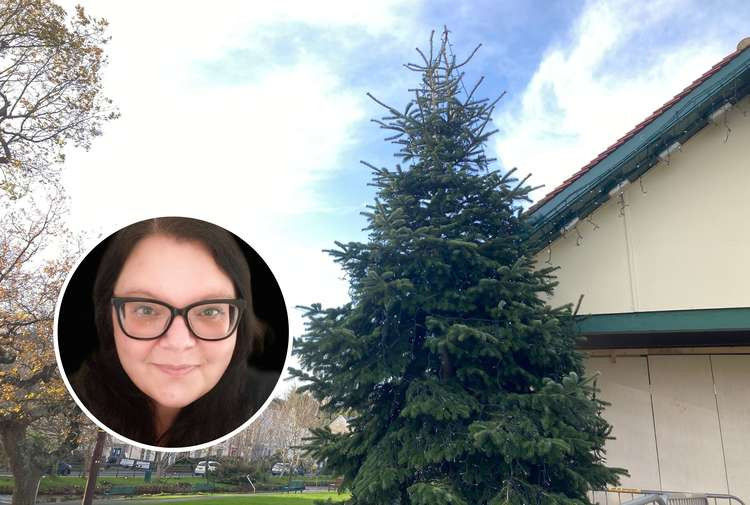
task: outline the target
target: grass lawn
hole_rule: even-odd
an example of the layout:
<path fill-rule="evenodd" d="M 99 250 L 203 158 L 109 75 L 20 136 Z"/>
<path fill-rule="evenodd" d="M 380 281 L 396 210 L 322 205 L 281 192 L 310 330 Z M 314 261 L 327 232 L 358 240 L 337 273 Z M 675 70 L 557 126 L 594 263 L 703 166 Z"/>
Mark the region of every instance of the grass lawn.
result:
<path fill-rule="evenodd" d="M 316 492 L 314 493 L 272 493 L 244 494 L 240 495 L 232 494 L 187 495 L 179 494 L 138 495 L 123 501 L 125 505 L 132 501 L 134 505 L 145 504 L 151 501 L 157 502 L 161 500 L 170 499 L 169 505 L 311 505 L 317 500 L 326 500 L 331 499 L 332 502 L 342 502 L 349 499 L 350 495 L 333 492 Z M 40 493 L 65 494 L 82 494 L 86 479 L 78 477 L 55 477 L 47 476 L 40 482 Z M 105 481 L 111 485 L 129 485 L 144 486 L 143 480 L 138 478 L 110 477 L 100 477 L 96 480 L 99 488 Z M 161 484 L 191 483 L 206 483 L 206 478 L 169 478 L 160 480 Z M 1 492 L 8 492 L 12 490 L 13 479 L 9 477 L 0 477 L 0 489 L 7 488 Z M 218 484 L 216 489 L 221 493 L 222 484 Z"/>
<path fill-rule="evenodd" d="M 46 476 L 41 480 L 39 492 L 42 493 L 72 486 L 83 488 L 86 483 L 86 477 L 68 476 Z M 138 486 L 147 485 L 144 481 L 143 477 L 121 477 L 99 476 L 97 479 L 97 486 L 100 487 L 106 484 L 117 485 L 133 485 Z M 208 482 L 204 477 L 188 477 L 178 478 L 170 477 L 158 480 L 154 479 L 151 484 L 177 484 L 181 483 L 194 484 L 200 484 Z M 14 482 L 12 477 L 0 477 L 0 488 L 5 486 L 12 487 Z M 224 487 L 233 487 L 225 484 L 216 484 L 218 490 Z"/>
<path fill-rule="evenodd" d="M 295 481 L 302 481 L 308 486 L 312 486 L 319 485 L 324 486 L 336 479 L 329 476 L 313 477 L 315 476 L 295 476 L 291 479 L 287 476 L 270 476 L 267 479 L 259 482 L 274 486 L 282 486 L 287 484 L 290 480 Z M 68 476 L 45 476 L 41 482 L 41 489 L 45 489 L 45 487 L 63 484 L 74 485 L 85 485 L 86 477 Z M 115 485 L 137 485 L 144 484 L 144 477 L 129 477 L 99 476 L 96 483 L 106 482 Z M 189 477 L 164 477 L 158 481 L 154 478 L 153 483 L 159 482 L 166 484 L 176 484 L 180 483 L 199 484 L 209 482 L 204 476 L 197 477 L 191 476 Z M 13 485 L 13 477 L 0 477 L 0 484 Z M 222 484 L 217 484 L 220 488 Z"/>
<path fill-rule="evenodd" d="M 267 476 L 266 480 L 270 485 L 282 486 L 286 484 L 290 481 L 303 481 L 308 486 L 316 486 L 320 485 L 325 486 L 329 483 L 335 481 L 336 477 L 331 475 L 309 476 L 292 475 L 291 478 L 287 475 L 281 476 Z"/>
<path fill-rule="evenodd" d="M 240 496 L 228 495 L 211 497 L 198 500 L 170 501 L 168 505 L 312 505 L 315 500 L 326 500 L 330 498 L 333 502 L 342 502 L 349 498 L 349 494 L 338 494 L 334 492 L 320 492 L 316 493 L 273 493 L 269 494 L 263 493 L 252 495 L 244 495 Z M 168 498 L 168 496 L 155 496 L 150 499 L 157 500 Z M 140 500 L 140 497 L 133 500 Z"/>

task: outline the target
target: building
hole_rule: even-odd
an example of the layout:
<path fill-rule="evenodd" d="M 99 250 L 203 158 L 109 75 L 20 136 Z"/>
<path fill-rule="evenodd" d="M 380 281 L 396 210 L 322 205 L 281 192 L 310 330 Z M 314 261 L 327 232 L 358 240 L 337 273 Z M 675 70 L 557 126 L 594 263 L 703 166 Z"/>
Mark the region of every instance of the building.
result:
<path fill-rule="evenodd" d="M 349 423 L 349 419 L 343 415 L 338 415 L 328 424 L 328 428 L 335 434 L 339 434 L 346 433 L 350 431 Z"/>
<path fill-rule="evenodd" d="M 156 458 L 156 451 L 134 446 L 109 436 L 108 440 L 103 450 L 104 461 L 109 461 L 115 463 L 123 459 L 136 461 L 149 462 L 153 465 Z M 166 464 L 173 464 L 180 453 L 166 453 L 165 460 Z"/>
<path fill-rule="evenodd" d="M 607 465 L 627 467 L 632 475 L 621 482 L 626 487 L 680 491 L 730 493 L 750 501 L 750 289 L 750 88 L 750 39 L 743 39 L 738 48 L 535 205 L 529 211 L 539 244 L 535 259 L 538 265 L 557 265 L 558 288 L 549 303 L 554 306 L 570 303 L 578 307 L 589 373 L 598 372 L 602 398 L 612 403 L 605 411 L 616 439 L 607 443 Z"/>

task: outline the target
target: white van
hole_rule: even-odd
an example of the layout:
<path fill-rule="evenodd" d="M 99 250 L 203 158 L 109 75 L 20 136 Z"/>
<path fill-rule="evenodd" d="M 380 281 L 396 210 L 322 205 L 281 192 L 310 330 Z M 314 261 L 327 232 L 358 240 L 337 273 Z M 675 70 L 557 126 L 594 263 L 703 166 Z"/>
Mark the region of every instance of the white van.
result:
<path fill-rule="evenodd" d="M 217 469 L 220 463 L 216 461 L 207 461 L 199 461 L 197 465 L 194 470 L 194 475 L 196 476 L 201 475 L 205 475 L 207 466 L 209 472 L 215 472 Z"/>
<path fill-rule="evenodd" d="M 288 464 L 282 462 L 278 462 L 273 465 L 273 466 L 271 470 L 272 475 L 276 476 L 290 473 Z"/>

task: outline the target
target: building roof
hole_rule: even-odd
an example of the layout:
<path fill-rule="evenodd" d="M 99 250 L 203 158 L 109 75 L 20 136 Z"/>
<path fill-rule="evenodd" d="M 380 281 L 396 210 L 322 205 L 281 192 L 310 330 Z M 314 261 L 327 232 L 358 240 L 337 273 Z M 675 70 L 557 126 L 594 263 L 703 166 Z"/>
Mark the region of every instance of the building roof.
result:
<path fill-rule="evenodd" d="M 739 101 L 750 92 L 750 39 L 743 39 L 734 53 L 728 55 L 591 161 L 536 203 L 527 211 L 533 227 L 533 238 L 538 239 L 537 248 L 542 247 L 556 238 L 567 225 L 577 219 L 583 218 L 609 199 L 609 193 L 624 182 L 635 180 L 658 162 L 661 154 L 677 143 L 682 144 L 705 126 L 716 111 Z"/>

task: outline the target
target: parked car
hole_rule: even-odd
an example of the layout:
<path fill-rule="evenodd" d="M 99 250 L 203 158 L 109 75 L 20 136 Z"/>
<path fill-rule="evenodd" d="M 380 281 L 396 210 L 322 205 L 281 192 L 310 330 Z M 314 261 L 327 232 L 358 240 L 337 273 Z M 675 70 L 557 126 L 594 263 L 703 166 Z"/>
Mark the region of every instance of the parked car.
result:
<path fill-rule="evenodd" d="M 207 461 L 199 461 L 193 472 L 195 476 L 201 475 L 205 475 L 208 467 L 208 472 L 215 472 L 220 464 L 219 462 L 215 461 Z"/>
<path fill-rule="evenodd" d="M 280 462 L 276 462 L 273 466 L 271 470 L 272 475 L 276 476 L 279 475 L 288 474 L 289 472 L 289 467 L 287 464 Z"/>
<path fill-rule="evenodd" d="M 57 468 L 57 474 L 60 475 L 70 475 L 71 471 L 72 471 L 72 467 L 70 464 L 63 462 L 59 462 Z"/>

